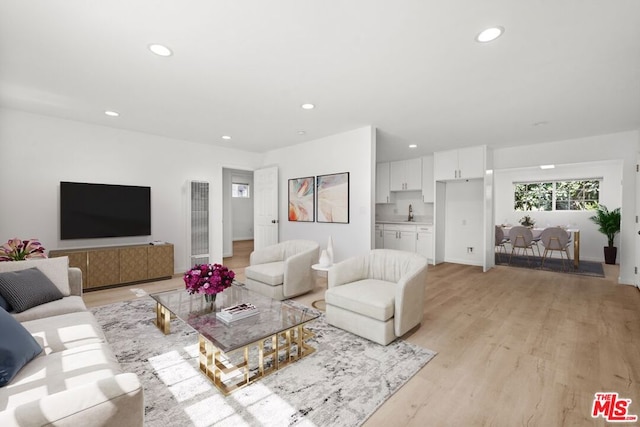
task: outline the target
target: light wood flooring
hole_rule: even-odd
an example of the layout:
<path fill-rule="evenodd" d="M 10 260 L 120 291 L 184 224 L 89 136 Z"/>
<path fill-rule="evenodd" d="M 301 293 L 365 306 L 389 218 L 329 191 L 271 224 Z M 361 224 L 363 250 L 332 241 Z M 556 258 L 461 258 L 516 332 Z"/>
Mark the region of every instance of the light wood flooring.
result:
<path fill-rule="evenodd" d="M 484 274 L 478 267 L 445 263 L 429 268 L 424 308 L 425 313 L 422 325 L 404 337 L 407 341 L 437 351 L 438 355 L 376 411 L 364 426 L 565 426 L 606 425 L 602 418 L 593 420 L 590 416 L 594 393 L 612 391 L 632 400 L 630 413 L 640 415 L 640 294 L 633 286 L 616 285 L 618 266 L 605 266 L 605 279 L 500 266 Z M 183 287 L 181 277 L 170 280 L 88 293 L 83 297 L 89 307 L 137 297 L 132 289 L 141 289 L 148 293 Z M 244 278 L 243 267 L 247 265 L 252 241 L 234 244 L 234 257 L 225 259 L 224 263 L 237 272 L 240 280 Z M 315 291 L 295 299 L 308 305 L 323 297 L 326 279 L 318 277 Z"/>

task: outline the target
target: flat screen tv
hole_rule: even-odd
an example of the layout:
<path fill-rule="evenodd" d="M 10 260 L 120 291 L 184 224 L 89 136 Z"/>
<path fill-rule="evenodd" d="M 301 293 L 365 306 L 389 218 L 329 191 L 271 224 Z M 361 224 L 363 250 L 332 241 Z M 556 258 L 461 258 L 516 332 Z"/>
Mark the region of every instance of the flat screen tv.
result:
<path fill-rule="evenodd" d="M 60 228 L 62 240 L 92 238 L 135 236 L 151 235 L 151 210 L 150 187 L 101 184 L 66 182 L 60 182 Z"/>

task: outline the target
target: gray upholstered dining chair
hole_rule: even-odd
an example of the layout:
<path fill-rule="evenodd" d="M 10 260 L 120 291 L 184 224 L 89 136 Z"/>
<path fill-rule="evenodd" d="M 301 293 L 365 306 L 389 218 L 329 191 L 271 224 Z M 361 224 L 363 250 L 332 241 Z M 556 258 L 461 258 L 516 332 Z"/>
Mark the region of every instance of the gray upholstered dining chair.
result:
<path fill-rule="evenodd" d="M 530 258 L 527 250 L 531 250 L 531 254 L 535 257 L 534 247 L 538 247 L 533 242 L 533 235 L 530 228 L 522 226 L 513 226 L 509 232 L 509 238 L 512 248 L 509 259 L 509 265 L 511 262 L 513 254 L 521 250 L 527 258 L 527 264 L 531 266 Z M 538 257 L 541 255 L 538 252 Z"/>
<path fill-rule="evenodd" d="M 504 231 L 501 226 L 495 225 L 495 252 L 499 262 L 502 262 L 500 254 L 502 251 L 506 256 L 506 249 L 505 244 L 509 242 L 509 239 L 505 237 Z"/>
<path fill-rule="evenodd" d="M 567 260 L 570 260 L 570 255 L 568 249 L 570 242 L 569 233 L 560 227 L 548 227 L 543 230 L 540 236 L 541 242 L 545 249 L 542 256 L 541 269 L 544 265 L 544 262 L 549 252 L 553 253 L 554 251 L 558 251 L 562 260 L 563 269 L 566 269 L 563 253 L 565 253 Z"/>

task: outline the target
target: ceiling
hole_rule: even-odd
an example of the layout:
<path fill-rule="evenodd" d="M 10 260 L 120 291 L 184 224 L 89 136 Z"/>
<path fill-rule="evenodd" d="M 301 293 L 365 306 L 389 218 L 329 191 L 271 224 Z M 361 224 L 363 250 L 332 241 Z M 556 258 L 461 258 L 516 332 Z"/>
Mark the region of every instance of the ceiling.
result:
<path fill-rule="evenodd" d="M 378 159 L 385 160 L 408 158 L 448 148 L 486 144 L 495 148 L 640 129 L 640 0 L 435 1 L 427 0 L 382 1 L 260 0 L 213 1 L 209 0 L 114 0 L 97 2 L 82 0 L 3 0 L 0 6 L 0 105 L 35 113 L 261 153 L 368 125 L 378 128 Z M 473 40 L 480 31 L 495 24 L 505 28 L 505 33 L 494 42 L 481 44 Z M 175 53 L 165 59 L 149 52 L 148 45 L 161 42 Z M 104 110 L 118 110 L 120 117 L 106 117 Z M 315 103 L 315 110 L 302 110 L 300 104 Z"/>

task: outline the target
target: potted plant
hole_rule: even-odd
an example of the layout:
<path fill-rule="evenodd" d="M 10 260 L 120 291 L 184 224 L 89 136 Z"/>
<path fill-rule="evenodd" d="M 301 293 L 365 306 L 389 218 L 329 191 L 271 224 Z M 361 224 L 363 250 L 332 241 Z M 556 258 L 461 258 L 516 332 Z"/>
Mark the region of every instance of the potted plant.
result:
<path fill-rule="evenodd" d="M 40 242 L 35 239 L 21 240 L 17 238 L 7 240 L 9 241 L 0 247 L 0 261 L 17 261 L 35 258 L 46 258 L 45 249 Z"/>
<path fill-rule="evenodd" d="M 614 246 L 614 241 L 616 234 L 620 231 L 621 219 L 620 207 L 609 211 L 605 205 L 599 205 L 596 212 L 596 215 L 591 216 L 590 218 L 595 224 L 599 226 L 598 231 L 599 231 L 607 236 L 608 246 L 604 247 L 605 264 L 615 264 L 617 253 L 617 247 Z"/>
<path fill-rule="evenodd" d="M 522 218 L 521 218 L 519 222 L 522 226 L 532 228 L 535 224 L 535 220 L 534 220 L 528 215 L 526 215 Z"/>
<path fill-rule="evenodd" d="M 184 274 L 183 278 L 187 292 L 190 294 L 204 294 L 206 302 L 213 304 L 215 302 L 217 294 L 221 292 L 232 285 L 233 280 L 236 274 L 223 265 L 219 264 L 197 264 Z"/>

